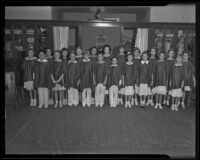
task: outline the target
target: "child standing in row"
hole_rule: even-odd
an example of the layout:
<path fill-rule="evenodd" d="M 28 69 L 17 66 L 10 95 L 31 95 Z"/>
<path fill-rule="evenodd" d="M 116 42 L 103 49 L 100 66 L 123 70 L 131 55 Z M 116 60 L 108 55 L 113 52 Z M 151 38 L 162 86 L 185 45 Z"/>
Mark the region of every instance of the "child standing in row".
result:
<path fill-rule="evenodd" d="M 108 67 L 105 61 L 104 60 L 103 52 L 99 52 L 98 55 L 98 60 L 96 64 L 95 62 L 93 73 L 93 80 L 95 87 L 96 85 L 95 92 L 95 104 L 97 108 L 100 104 L 100 107 L 103 107 L 104 103 L 105 89 L 105 88 L 107 81 L 107 74 L 108 70 L 107 66 Z"/>
<path fill-rule="evenodd" d="M 66 48 L 62 48 L 61 53 L 63 64 L 64 70 L 67 70 L 68 60 L 68 49 Z M 64 90 L 63 101 L 63 105 L 66 105 L 67 103 L 67 90 L 68 89 Z M 63 78 L 66 80 L 66 77 Z M 66 76 L 65 73 L 64 76 Z"/>
<path fill-rule="evenodd" d="M 134 86 L 136 85 L 138 77 L 137 64 L 133 62 L 133 56 L 130 52 L 128 53 L 127 54 L 127 61 L 124 66 L 123 75 L 123 82 L 125 86 L 125 108 L 130 107 L 131 107 L 131 100 L 134 94 Z M 134 102 L 133 103 L 134 105 Z"/>
<path fill-rule="evenodd" d="M 38 91 L 39 103 L 39 108 L 43 108 L 42 107 L 44 104 L 44 108 L 48 108 L 48 89 L 50 89 L 50 83 L 49 68 L 49 64 L 46 58 L 44 57 L 46 57 L 45 53 L 41 50 L 40 50 L 38 55 L 39 57 L 39 59 L 37 60 L 35 72 L 35 79 L 34 84 L 36 89 L 37 87 Z"/>
<path fill-rule="evenodd" d="M 139 48 L 135 47 L 134 52 L 134 61 L 133 59 L 134 65 L 135 63 L 137 67 L 138 66 L 141 60 L 141 54 L 140 56 L 141 53 Z M 134 103 L 135 101 L 135 105 L 138 105 L 138 99 L 139 95 L 138 97 L 139 93 L 139 88 L 138 84 L 135 84 L 135 90 L 134 95 L 135 99 Z"/>
<path fill-rule="evenodd" d="M 179 106 L 178 102 L 180 101 L 180 97 L 181 99 L 183 92 L 182 94 L 182 89 L 184 84 L 183 71 L 182 56 L 178 55 L 176 59 L 175 65 L 174 63 L 172 66 L 170 72 L 170 77 L 169 81 L 170 80 L 169 84 L 171 91 L 172 101 L 172 105 L 171 109 L 174 111 L 178 111 L 178 104 Z"/>
<path fill-rule="evenodd" d="M 30 106 L 35 106 L 37 105 L 36 90 L 34 88 L 33 82 L 35 77 L 34 72 L 37 58 L 34 55 L 34 51 L 31 49 L 28 50 L 28 55 L 25 59 L 22 64 L 23 76 L 24 84 L 24 88 L 29 91 L 30 101 Z"/>
<path fill-rule="evenodd" d="M 184 82 L 183 95 L 181 104 L 184 109 L 185 109 L 185 102 L 187 106 L 189 106 L 191 93 L 192 88 L 195 86 L 195 70 L 194 66 L 190 60 L 189 62 L 189 52 L 185 51 L 184 53 L 183 51 L 183 74 Z"/>
<path fill-rule="evenodd" d="M 153 47 L 150 51 L 149 66 L 150 70 L 150 74 L 151 78 L 150 76 L 151 81 L 153 81 L 153 72 L 155 65 L 155 64 L 157 61 L 156 55 L 156 51 Z M 153 100 L 153 96 L 155 88 L 151 88 L 153 87 L 151 85 L 150 88 L 148 98 L 146 106 L 147 104 L 147 107 L 150 103 L 151 106 L 154 106 Z"/>
<path fill-rule="evenodd" d="M 79 102 L 79 96 L 78 89 L 80 82 L 80 67 L 79 67 L 80 65 L 76 59 L 76 56 L 74 52 L 71 52 L 70 55 L 70 60 L 68 62 L 66 76 L 65 83 L 67 87 L 65 88 L 68 88 L 68 105 L 70 106 L 75 105 L 73 106 L 77 106 Z"/>
<path fill-rule="evenodd" d="M 91 104 L 91 92 L 93 84 L 92 81 L 93 83 L 92 70 L 92 62 L 89 57 L 90 56 L 90 52 L 88 51 L 87 50 L 85 54 L 84 52 L 84 59 L 82 61 L 81 66 L 80 70 L 81 68 L 81 73 L 80 86 L 80 90 L 82 93 L 82 104 L 84 108 L 87 105 L 89 108 Z"/>
<path fill-rule="evenodd" d="M 46 58 L 48 61 L 48 62 L 50 65 L 50 67 L 53 61 L 53 58 L 52 53 L 50 48 L 46 48 L 45 54 L 46 52 Z M 48 93 L 48 97 L 49 101 L 48 103 L 49 105 L 53 105 L 54 104 L 53 99 L 53 93 L 52 89 L 49 89 Z"/>
<path fill-rule="evenodd" d="M 166 71 L 167 85 L 167 92 L 165 96 L 164 95 L 164 100 L 163 104 L 167 104 L 168 107 L 170 105 L 169 101 L 170 102 L 171 89 L 170 91 L 169 87 L 169 82 L 170 72 L 170 68 L 174 65 L 175 61 L 174 56 L 174 50 L 170 49 L 168 52 L 168 59 L 167 57 L 165 64 L 166 62 Z"/>
<path fill-rule="evenodd" d="M 142 60 L 138 65 L 139 81 L 140 86 L 139 87 L 140 102 L 140 106 L 145 106 L 146 103 L 145 102 L 146 98 L 148 94 L 150 85 L 153 82 L 150 82 L 151 78 L 149 64 L 149 62 L 147 58 L 148 58 L 148 54 L 147 51 L 144 51 L 142 54 Z"/>
<path fill-rule="evenodd" d="M 108 78 L 109 94 L 109 99 L 110 107 L 116 107 L 118 104 L 118 90 L 119 92 L 118 86 L 122 85 L 120 83 L 122 80 L 121 68 L 120 67 L 117 63 L 118 61 L 116 57 L 112 57 L 112 64 L 111 64 Z"/>
<path fill-rule="evenodd" d="M 118 64 L 122 73 L 124 65 L 126 63 L 126 59 L 125 48 L 122 44 L 119 48 L 119 54 L 117 54 Z M 124 93 L 124 86 L 121 85 L 119 88 L 119 104 L 123 105 Z"/>
<path fill-rule="evenodd" d="M 65 88 L 64 85 L 64 68 L 62 60 L 60 58 L 60 52 L 57 50 L 55 50 L 54 53 L 54 60 L 51 65 L 51 81 L 52 79 L 53 86 L 52 90 L 54 91 L 55 103 L 55 108 L 57 108 L 58 104 L 59 101 L 59 106 L 62 107 L 63 101 L 63 96 Z"/>
<path fill-rule="evenodd" d="M 164 58 L 165 60 L 165 53 L 161 52 L 159 55 L 159 60 L 155 63 L 154 72 L 154 81 L 156 97 L 156 104 L 154 108 L 157 109 L 159 106 L 159 109 L 162 109 L 163 108 L 161 104 L 162 100 L 162 96 L 165 95 L 166 95 L 167 89 L 166 87 L 167 85 L 166 67 L 166 64 Z"/>

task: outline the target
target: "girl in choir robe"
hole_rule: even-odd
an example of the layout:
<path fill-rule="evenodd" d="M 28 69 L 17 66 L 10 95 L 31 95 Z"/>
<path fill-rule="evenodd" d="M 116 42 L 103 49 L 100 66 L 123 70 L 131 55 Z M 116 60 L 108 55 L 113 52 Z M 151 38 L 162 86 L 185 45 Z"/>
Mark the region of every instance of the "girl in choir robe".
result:
<path fill-rule="evenodd" d="M 171 110 L 172 109 L 174 111 L 178 111 L 179 102 L 181 97 L 182 97 L 183 93 L 182 94 L 182 89 L 184 85 L 183 67 L 182 60 L 182 56 L 178 55 L 176 59 L 175 65 L 174 63 L 172 66 L 170 72 L 170 76 L 169 81 L 170 79 L 169 86 L 171 90 L 172 102 Z"/>
<path fill-rule="evenodd" d="M 90 48 L 90 58 L 92 62 L 92 66 L 94 66 L 94 65 L 97 61 L 97 54 L 98 50 L 97 47 L 94 46 Z M 91 104 L 95 104 L 95 91 L 94 87 L 92 87 L 91 100 Z"/>
<path fill-rule="evenodd" d="M 153 47 L 150 51 L 150 56 L 149 61 L 150 71 L 151 81 L 153 81 L 153 71 L 155 64 L 157 61 L 156 55 L 156 51 Z M 154 106 L 153 100 L 153 96 L 155 88 L 152 88 L 152 86 L 150 86 L 149 91 L 148 100 L 146 104 L 148 107 L 149 103 L 151 106 Z"/>
<path fill-rule="evenodd" d="M 79 95 L 78 90 L 80 82 L 80 74 L 81 76 L 80 69 L 81 71 L 80 66 L 80 64 L 76 59 L 75 53 L 73 52 L 71 52 L 70 55 L 70 61 L 69 59 L 67 67 L 66 80 L 65 80 L 67 87 L 65 88 L 68 88 L 68 105 L 71 106 L 73 105 L 76 106 L 79 104 Z"/>
<path fill-rule="evenodd" d="M 111 54 L 111 49 L 110 45 L 104 45 L 103 49 L 104 55 L 104 61 L 105 61 L 107 66 L 110 66 L 111 62 L 112 55 Z M 106 86 L 105 95 L 106 99 L 104 100 L 107 102 L 109 102 L 109 97 L 108 93 L 109 95 L 108 90 L 108 86 Z"/>
<path fill-rule="evenodd" d="M 184 109 L 185 109 L 185 103 L 186 103 L 188 107 L 190 103 L 191 91 L 194 86 L 195 88 L 195 69 L 193 64 L 189 59 L 189 52 L 185 51 L 183 53 L 183 74 L 184 82 L 183 95 L 181 104 Z"/>
<path fill-rule="evenodd" d="M 47 59 L 45 58 L 46 56 L 45 54 L 41 49 L 38 54 L 39 58 L 36 63 L 35 76 L 34 84 L 37 89 L 38 89 L 39 107 L 41 109 L 44 104 L 44 108 L 48 108 L 48 88 L 49 90 L 51 86 L 50 83 L 50 66 Z"/>
<path fill-rule="evenodd" d="M 109 70 L 108 78 L 109 94 L 109 99 L 110 107 L 116 107 L 118 104 L 118 88 L 121 84 L 119 83 L 122 83 L 122 71 L 119 65 L 118 66 L 118 61 L 117 57 L 112 57 L 112 63 Z"/>
<path fill-rule="evenodd" d="M 85 54 L 84 52 L 84 57 L 81 64 L 80 65 L 81 72 L 80 85 L 80 90 L 82 93 L 82 104 L 84 108 L 87 105 L 89 108 L 91 105 L 91 93 L 93 85 L 92 66 L 93 68 L 92 63 L 92 62 L 90 58 L 89 59 L 90 53 L 88 50 Z"/>
<path fill-rule="evenodd" d="M 125 65 L 126 61 L 125 47 L 122 45 L 119 47 L 119 54 L 117 54 L 118 64 L 122 73 L 123 70 L 123 66 Z M 121 86 L 123 85 L 119 86 L 119 104 L 123 104 L 121 105 L 125 104 L 123 103 L 124 95 L 124 87 Z"/>
<path fill-rule="evenodd" d="M 139 88 L 140 102 L 140 106 L 145 106 L 146 103 L 145 102 L 146 97 L 149 93 L 147 92 L 149 92 L 149 88 L 152 83 L 151 81 L 150 68 L 148 59 L 148 55 L 147 51 L 144 51 L 142 54 L 142 61 L 138 64 L 139 80 L 139 86 L 140 84 Z"/>
<path fill-rule="evenodd" d="M 135 65 L 136 64 L 137 67 L 139 63 L 140 63 L 141 59 L 141 53 L 139 48 L 135 47 L 134 52 L 134 57 L 133 61 Z M 138 105 L 138 101 L 139 95 L 138 97 L 139 92 L 139 88 L 138 84 L 135 84 L 135 90 L 134 95 L 135 99 L 134 103 L 135 101 L 135 105 Z"/>
<path fill-rule="evenodd" d="M 162 96 L 165 95 L 166 95 L 167 89 L 167 81 L 166 68 L 165 57 L 165 53 L 161 52 L 160 52 L 159 56 L 159 60 L 155 63 L 154 70 L 154 82 L 156 97 L 156 104 L 154 108 L 157 109 L 157 108 L 161 109 L 163 108 L 161 104 L 162 100 Z"/>
<path fill-rule="evenodd" d="M 123 76 L 123 83 L 125 87 L 125 108 L 130 107 L 131 107 L 131 100 L 134 94 L 134 87 L 138 80 L 138 75 L 137 66 L 133 61 L 133 56 L 129 51 L 127 54 L 127 61 L 124 66 L 123 73 L 122 72 Z M 134 105 L 134 102 L 133 103 Z"/>
<path fill-rule="evenodd" d="M 34 55 L 34 51 L 31 49 L 29 49 L 28 52 L 28 56 L 26 57 L 25 58 L 22 64 L 23 75 L 24 87 L 25 89 L 29 91 L 30 101 L 30 106 L 36 106 L 37 104 L 36 91 L 33 84 L 35 75 L 34 74 L 35 67 L 37 58 Z"/>
<path fill-rule="evenodd" d="M 175 61 L 174 56 L 174 50 L 170 49 L 168 52 L 168 57 L 165 62 L 166 64 L 166 68 L 167 82 L 167 92 L 165 96 L 164 95 L 164 99 L 163 103 L 164 105 L 166 104 L 168 106 L 171 104 L 169 103 L 170 101 L 171 90 L 169 90 L 169 82 L 170 68 L 174 65 Z"/>
<path fill-rule="evenodd" d="M 104 60 L 103 52 L 98 52 L 98 60 L 95 64 L 93 70 L 93 82 L 95 86 L 95 106 L 98 107 L 98 106 L 103 107 L 104 103 L 105 90 L 106 90 L 107 79 L 108 71 L 108 67 L 105 61 Z"/>
<path fill-rule="evenodd" d="M 64 85 L 64 68 L 63 66 L 64 64 L 60 58 L 60 52 L 57 50 L 55 50 L 54 53 L 54 59 L 51 65 L 51 75 L 52 89 L 54 92 L 55 104 L 55 108 L 57 108 L 58 104 L 59 101 L 59 106 L 62 107 L 63 103 L 63 96 L 65 88 Z"/>
<path fill-rule="evenodd" d="M 68 63 L 69 57 L 68 59 L 69 55 L 68 52 L 68 48 L 62 48 L 61 51 L 61 55 L 64 69 L 64 73 L 66 73 Z M 63 101 L 63 105 L 67 105 L 67 90 L 68 89 L 64 90 Z M 64 74 L 64 78 L 66 81 L 66 76 L 68 75 Z"/>
<path fill-rule="evenodd" d="M 50 48 L 46 48 L 45 54 L 46 52 L 46 58 L 48 61 L 49 64 L 50 62 L 50 66 L 51 66 L 53 59 L 52 53 Z M 48 97 L 49 101 L 49 103 L 48 101 L 49 105 L 53 105 L 54 104 L 53 99 L 53 93 L 52 89 L 49 89 Z"/>

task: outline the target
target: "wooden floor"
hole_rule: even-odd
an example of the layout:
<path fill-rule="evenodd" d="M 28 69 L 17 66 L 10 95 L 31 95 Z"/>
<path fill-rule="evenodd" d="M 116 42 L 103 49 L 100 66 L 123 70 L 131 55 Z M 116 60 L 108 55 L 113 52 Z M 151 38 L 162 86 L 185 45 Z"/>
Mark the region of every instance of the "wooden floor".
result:
<path fill-rule="evenodd" d="M 190 157 L 195 155 L 195 106 L 191 106 L 184 110 L 180 108 L 179 112 L 174 112 L 165 107 L 163 110 L 156 110 L 151 107 L 143 108 L 136 107 L 132 108 L 126 108 L 119 106 L 113 109 L 107 106 L 103 108 L 89 107 L 91 108 L 84 108 L 80 106 L 75 108 L 71 107 L 66 107 L 54 109 L 52 105 L 47 109 L 40 109 L 26 105 L 22 105 L 21 107 L 11 112 L 6 120 L 6 138 L 6 153 L 9 154 L 37 154 L 44 153 L 51 154 L 82 153 L 87 153 L 94 154 L 98 153 L 125 154 L 143 154 L 147 153 L 152 154 L 166 154 L 173 157 L 183 157 L 188 156 Z"/>

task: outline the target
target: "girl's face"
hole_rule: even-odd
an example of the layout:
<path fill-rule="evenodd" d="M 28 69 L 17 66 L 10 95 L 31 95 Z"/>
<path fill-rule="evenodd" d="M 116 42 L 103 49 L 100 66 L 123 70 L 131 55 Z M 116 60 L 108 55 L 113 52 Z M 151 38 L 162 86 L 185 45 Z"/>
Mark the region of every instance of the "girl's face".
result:
<path fill-rule="evenodd" d="M 130 62 L 131 62 L 133 58 L 131 54 L 130 55 L 129 54 L 127 58 L 129 63 Z"/>
<path fill-rule="evenodd" d="M 172 52 L 171 50 L 168 55 L 170 57 L 168 58 L 173 58 L 174 54 L 173 50 Z"/>
<path fill-rule="evenodd" d="M 164 53 L 160 53 L 159 58 L 161 61 L 164 61 L 165 55 Z"/>
<path fill-rule="evenodd" d="M 134 52 L 134 56 L 138 57 L 140 54 L 138 50 L 135 50 Z"/>
<path fill-rule="evenodd" d="M 88 60 L 89 58 L 89 53 L 87 53 L 84 55 L 84 59 Z"/>
<path fill-rule="evenodd" d="M 76 51 L 76 54 L 80 56 L 81 54 L 82 56 L 82 51 L 79 47 Z"/>
<path fill-rule="evenodd" d="M 49 49 L 46 50 L 46 55 L 49 56 L 51 56 L 51 50 Z"/>
<path fill-rule="evenodd" d="M 112 59 L 112 64 L 115 65 L 117 64 L 117 59 L 115 58 Z"/>
<path fill-rule="evenodd" d="M 144 61 L 146 61 L 148 57 L 148 55 L 147 54 L 143 54 L 142 57 Z"/>
<path fill-rule="evenodd" d="M 97 50 L 98 49 L 94 48 L 91 50 L 92 54 L 92 55 L 96 55 L 97 51 Z"/>
<path fill-rule="evenodd" d="M 33 57 L 34 53 L 33 50 L 29 50 L 28 53 L 28 55 L 29 57 Z"/>
<path fill-rule="evenodd" d="M 42 60 L 44 59 L 46 55 L 45 54 L 44 52 L 39 52 L 39 59 Z"/>
<path fill-rule="evenodd" d="M 155 49 L 151 49 L 151 55 L 154 56 L 155 56 L 156 52 Z"/>
<path fill-rule="evenodd" d="M 66 51 L 62 51 L 62 56 L 65 57 L 67 56 L 68 52 Z"/>
<path fill-rule="evenodd" d="M 105 47 L 104 50 L 104 52 L 105 54 L 109 54 L 110 50 L 109 47 Z"/>
<path fill-rule="evenodd" d="M 103 61 L 103 55 L 101 54 L 98 55 L 98 60 L 101 61 Z"/>
<path fill-rule="evenodd" d="M 187 53 L 184 53 L 183 56 L 183 60 L 187 61 L 189 57 Z"/>
<path fill-rule="evenodd" d="M 55 52 L 54 55 L 55 59 L 58 60 L 60 59 L 60 53 L 59 52 Z"/>
<path fill-rule="evenodd" d="M 120 50 L 120 53 L 124 53 L 124 49 L 125 51 L 124 47 L 122 47 L 118 50 Z"/>
<path fill-rule="evenodd" d="M 75 54 L 73 53 L 71 54 L 70 55 L 71 60 L 73 60 L 74 62 L 75 58 Z"/>

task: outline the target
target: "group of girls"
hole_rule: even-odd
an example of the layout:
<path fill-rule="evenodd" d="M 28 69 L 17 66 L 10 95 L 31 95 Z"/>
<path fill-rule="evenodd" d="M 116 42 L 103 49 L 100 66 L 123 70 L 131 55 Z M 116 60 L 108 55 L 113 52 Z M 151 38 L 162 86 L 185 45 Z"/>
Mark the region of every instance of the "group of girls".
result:
<path fill-rule="evenodd" d="M 24 88 L 29 91 L 30 99 L 30 106 L 37 106 L 37 99 L 39 100 L 38 104 L 40 109 L 41 107 L 47 108 L 49 104 L 57 107 L 61 107 L 66 105 L 71 106 L 77 106 L 81 103 L 83 107 L 89 107 L 93 104 L 97 107 L 103 107 L 104 103 L 108 103 L 111 107 L 115 107 L 118 105 L 124 105 L 126 108 L 138 105 L 142 107 L 153 105 L 155 109 L 162 109 L 163 105 L 170 106 L 173 111 L 178 111 L 178 106 L 180 105 L 185 109 L 185 104 L 189 103 L 192 88 L 195 86 L 195 73 L 193 64 L 189 59 L 189 52 L 185 51 L 175 57 L 174 50 L 170 49 L 167 53 L 161 52 L 156 55 L 156 50 L 152 48 L 149 52 L 147 51 L 140 53 L 140 49 L 136 47 L 133 51 L 129 51 L 125 52 L 125 47 L 121 44 L 117 53 L 111 54 L 111 48 L 109 45 L 105 45 L 101 50 L 96 47 L 93 47 L 83 53 L 82 49 L 78 47 L 74 50 L 69 51 L 66 47 L 61 50 L 54 50 L 52 57 L 51 49 L 47 48 L 44 53 L 42 49 L 38 53 L 38 58 L 34 57 L 34 52 L 31 48 L 27 51 L 28 55 L 24 60 L 22 65 L 24 76 Z"/>

